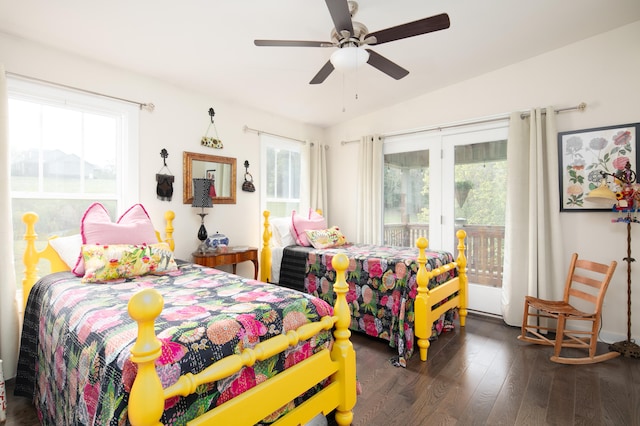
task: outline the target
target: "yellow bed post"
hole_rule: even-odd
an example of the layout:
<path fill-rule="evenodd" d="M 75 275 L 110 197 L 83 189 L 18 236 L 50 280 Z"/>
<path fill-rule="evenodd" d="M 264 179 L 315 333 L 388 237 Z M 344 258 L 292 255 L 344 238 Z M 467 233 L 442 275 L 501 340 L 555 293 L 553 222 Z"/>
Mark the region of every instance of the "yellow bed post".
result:
<path fill-rule="evenodd" d="M 457 259 L 458 275 L 460 282 L 460 298 L 461 300 L 459 309 L 460 321 L 461 326 L 465 326 L 467 313 L 468 299 L 468 279 L 466 271 L 467 258 L 465 252 L 465 244 L 466 232 L 461 229 L 457 231 L 456 235 L 458 239 L 458 255 Z"/>
<path fill-rule="evenodd" d="M 161 313 L 164 303 L 161 295 L 157 290 L 148 288 L 136 293 L 130 300 L 128 304 L 129 315 L 138 323 L 138 336 L 134 345 L 131 350 L 131 360 L 137 364 L 138 368 L 137 375 L 130 393 L 128 405 L 128 416 L 132 425 L 141 426 L 161 426 L 159 421 L 164 410 L 164 389 L 155 368 L 155 360 L 160 356 L 162 351 L 160 341 L 156 338 L 154 327 L 155 320 Z"/>
<path fill-rule="evenodd" d="M 165 212 L 164 218 L 166 222 L 165 227 L 165 237 L 164 242 L 167 242 L 169 244 L 171 251 L 175 251 L 175 242 L 173 236 L 174 227 L 173 226 L 173 221 L 175 218 L 175 211 L 169 210 Z M 160 235 L 156 235 L 158 236 L 158 241 L 163 241 Z"/>
<path fill-rule="evenodd" d="M 417 260 L 419 266 L 416 278 L 417 282 L 417 294 L 414 303 L 415 320 L 414 327 L 414 332 L 417 339 L 417 344 L 419 348 L 421 361 L 426 361 L 427 351 L 430 345 L 429 339 L 431 331 L 431 322 L 429 322 L 430 315 L 430 296 L 428 286 L 430 276 L 425 266 L 427 261 L 425 251 L 428 245 L 428 240 L 421 236 L 416 243 L 419 250 L 419 254 Z"/>
<path fill-rule="evenodd" d="M 351 425 L 353 418 L 352 410 L 356 402 L 356 379 L 355 375 L 356 365 L 356 356 L 350 338 L 351 333 L 349 329 L 351 320 L 349 307 L 346 298 L 346 294 L 349 290 L 345 277 L 345 272 L 349 265 L 349 261 L 345 253 L 339 253 L 332 260 L 332 265 L 337 274 L 333 288 L 337 298 L 334 307 L 334 314 L 337 318 L 334 333 L 335 341 L 332 350 L 332 358 L 341 364 L 333 379 L 343 384 L 342 390 L 344 394 L 336 410 L 335 419 L 338 425 Z"/>
<path fill-rule="evenodd" d="M 35 246 L 35 240 L 37 239 L 37 235 L 35 232 L 35 223 L 38 219 L 38 215 L 29 211 L 23 215 L 22 219 L 26 226 L 26 231 L 24 235 L 24 239 L 26 242 L 26 247 L 23 256 L 23 262 L 25 266 L 24 277 L 22 282 L 23 290 L 23 312 L 26 306 L 26 302 L 31 289 L 38 279 L 37 271 L 38 273 L 37 265 L 38 261 L 37 250 Z"/>
<path fill-rule="evenodd" d="M 263 245 L 261 253 L 260 266 L 260 281 L 265 282 L 270 282 L 271 277 L 270 277 L 272 262 L 271 255 L 270 240 L 272 236 L 272 232 L 270 228 L 269 217 L 270 213 L 267 209 L 263 212 L 264 220 L 263 241 Z"/>
<path fill-rule="evenodd" d="M 37 265 L 42 258 L 49 260 L 52 272 L 68 270 L 66 264 L 62 261 L 53 248 L 49 245 L 42 251 L 38 251 L 35 244 L 37 237 L 35 230 L 35 224 L 39 218 L 38 214 L 32 212 L 28 212 L 22 215 L 22 221 L 26 224 L 26 230 L 23 238 L 26 242 L 26 247 L 23 256 L 23 263 L 25 267 L 24 276 L 22 283 L 23 289 L 23 313 L 26 306 L 27 300 L 31 290 L 34 285 L 39 279 Z"/>

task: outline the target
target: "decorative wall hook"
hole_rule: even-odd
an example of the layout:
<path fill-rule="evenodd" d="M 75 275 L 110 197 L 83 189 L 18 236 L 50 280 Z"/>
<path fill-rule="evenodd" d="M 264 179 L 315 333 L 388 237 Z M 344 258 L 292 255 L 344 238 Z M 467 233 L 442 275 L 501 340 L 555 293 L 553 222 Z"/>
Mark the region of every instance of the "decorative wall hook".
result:
<path fill-rule="evenodd" d="M 166 160 L 166 159 L 168 156 L 169 155 L 167 150 L 163 148 L 160 153 L 160 155 L 163 159 L 164 165 L 164 167 L 167 167 Z"/>
<path fill-rule="evenodd" d="M 222 141 L 219 139 L 216 127 L 214 121 L 215 112 L 213 108 L 209 108 L 208 113 L 210 117 L 210 123 L 205 134 L 201 140 L 201 145 L 212 148 L 222 149 L 223 147 Z M 207 135 L 212 124 L 214 128 L 215 137 L 210 137 Z"/>
<path fill-rule="evenodd" d="M 246 192 L 253 192 L 255 191 L 255 187 L 253 183 L 253 180 L 252 176 L 248 171 L 249 164 L 248 159 L 244 161 L 245 172 L 244 181 L 242 185 L 242 190 Z"/>

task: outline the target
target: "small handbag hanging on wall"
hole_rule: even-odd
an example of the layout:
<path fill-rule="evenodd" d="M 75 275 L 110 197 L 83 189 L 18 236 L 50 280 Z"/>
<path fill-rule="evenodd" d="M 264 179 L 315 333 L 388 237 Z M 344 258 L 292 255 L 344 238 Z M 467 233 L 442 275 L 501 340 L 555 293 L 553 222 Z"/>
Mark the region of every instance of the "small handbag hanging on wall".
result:
<path fill-rule="evenodd" d="M 166 163 L 166 158 L 168 157 L 168 153 L 166 149 L 162 149 L 160 154 L 164 161 L 164 165 L 159 171 L 156 175 L 156 179 L 157 183 L 156 192 L 157 198 L 163 201 L 171 201 L 173 193 L 173 189 L 174 177 L 171 173 Z M 168 174 L 162 173 L 166 169 Z"/>
<path fill-rule="evenodd" d="M 242 190 L 246 192 L 255 192 L 255 187 L 253 183 L 253 179 L 251 174 L 248 171 L 249 163 L 246 159 L 244 163 L 244 164 L 246 172 L 245 171 L 244 181 L 242 185 Z"/>

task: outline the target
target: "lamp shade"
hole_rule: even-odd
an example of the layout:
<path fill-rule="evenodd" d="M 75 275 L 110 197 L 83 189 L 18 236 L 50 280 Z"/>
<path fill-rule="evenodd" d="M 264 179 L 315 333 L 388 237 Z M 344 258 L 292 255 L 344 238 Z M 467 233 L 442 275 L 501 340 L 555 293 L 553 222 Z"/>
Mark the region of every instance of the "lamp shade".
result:
<path fill-rule="evenodd" d="M 210 194 L 210 190 L 211 182 L 209 179 L 201 178 L 193 178 L 193 196 L 192 207 L 200 207 L 204 208 L 212 207 L 212 200 Z"/>
<path fill-rule="evenodd" d="M 608 188 L 604 179 L 603 180 L 600 186 L 590 192 L 585 198 L 585 200 L 591 202 L 610 206 L 617 202 L 616 194 Z"/>
<path fill-rule="evenodd" d="M 336 70 L 343 72 L 353 71 L 362 66 L 369 60 L 369 54 L 365 49 L 352 46 L 347 46 L 336 50 L 331 54 L 330 61 Z"/>

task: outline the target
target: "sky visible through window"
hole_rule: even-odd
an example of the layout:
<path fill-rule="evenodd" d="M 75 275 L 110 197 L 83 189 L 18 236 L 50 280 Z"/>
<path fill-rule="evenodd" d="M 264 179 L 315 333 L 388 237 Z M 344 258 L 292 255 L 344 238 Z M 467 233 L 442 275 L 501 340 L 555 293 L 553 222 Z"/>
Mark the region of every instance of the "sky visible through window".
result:
<path fill-rule="evenodd" d="M 56 106 L 45 105 L 25 100 L 9 99 L 9 108 L 11 125 L 9 131 L 9 138 L 12 148 L 12 153 L 37 149 L 53 150 L 58 149 L 67 154 L 82 155 L 88 163 L 102 167 L 115 167 L 116 161 L 116 148 L 114 142 L 116 138 L 117 126 L 116 119 L 112 116 Z"/>

